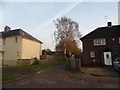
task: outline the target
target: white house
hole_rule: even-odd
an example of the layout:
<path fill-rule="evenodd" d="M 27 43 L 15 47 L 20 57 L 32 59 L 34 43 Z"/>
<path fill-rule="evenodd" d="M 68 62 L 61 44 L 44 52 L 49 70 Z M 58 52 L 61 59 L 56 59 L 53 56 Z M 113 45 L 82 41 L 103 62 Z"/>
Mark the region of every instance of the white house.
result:
<path fill-rule="evenodd" d="M 4 65 L 19 65 L 21 60 L 23 63 L 24 61 L 24 63 L 29 61 L 34 58 L 38 58 L 36 59 L 40 60 L 40 55 L 42 55 L 41 44 L 43 43 L 37 39 L 21 29 L 10 30 L 10 27 L 6 26 L 4 30 L 4 32 L 0 32 L 0 35 L 2 35 L 2 37 L 0 37 L 0 57 L 2 57 L 1 60 L 2 60 Z"/>

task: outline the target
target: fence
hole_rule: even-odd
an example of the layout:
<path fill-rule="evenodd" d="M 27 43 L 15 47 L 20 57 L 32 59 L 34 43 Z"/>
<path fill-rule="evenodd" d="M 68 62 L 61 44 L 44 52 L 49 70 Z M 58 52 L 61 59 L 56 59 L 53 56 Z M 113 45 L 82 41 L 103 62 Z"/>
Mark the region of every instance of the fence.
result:
<path fill-rule="evenodd" d="M 3 60 L 2 62 L 4 67 L 5 66 L 14 66 L 27 65 L 33 64 L 35 60 L 33 59 L 23 59 L 25 60 L 21 59 L 19 60 Z M 39 64 L 44 64 L 54 62 L 63 61 L 64 60 L 64 56 L 60 55 L 48 55 L 44 56 L 44 54 L 39 61 L 41 63 Z"/>
<path fill-rule="evenodd" d="M 47 63 L 55 62 L 62 61 L 64 60 L 64 56 L 60 55 L 45 55 L 47 56 L 44 55 L 41 57 L 40 64 Z"/>

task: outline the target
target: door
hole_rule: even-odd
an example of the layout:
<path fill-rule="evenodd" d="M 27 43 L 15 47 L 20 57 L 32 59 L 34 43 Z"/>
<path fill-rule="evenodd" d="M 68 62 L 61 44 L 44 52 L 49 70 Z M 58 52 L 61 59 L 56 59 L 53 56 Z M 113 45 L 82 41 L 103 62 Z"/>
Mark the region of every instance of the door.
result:
<path fill-rule="evenodd" d="M 107 65 L 112 65 L 112 63 L 111 52 L 104 52 L 104 64 Z"/>

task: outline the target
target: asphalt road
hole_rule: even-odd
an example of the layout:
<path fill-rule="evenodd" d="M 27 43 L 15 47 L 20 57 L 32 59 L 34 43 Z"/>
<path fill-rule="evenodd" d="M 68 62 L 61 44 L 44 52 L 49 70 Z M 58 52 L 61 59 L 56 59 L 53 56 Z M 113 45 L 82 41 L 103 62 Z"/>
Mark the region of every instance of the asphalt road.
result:
<path fill-rule="evenodd" d="M 60 66 L 51 67 L 47 69 L 40 71 L 37 72 L 33 74 L 29 75 L 25 78 L 20 80 L 7 83 L 5 83 L 3 84 L 3 88 L 118 88 L 118 77 L 98 77 L 83 73 L 72 73 L 67 70 L 66 71 L 66 66 L 64 65 L 58 65 Z"/>

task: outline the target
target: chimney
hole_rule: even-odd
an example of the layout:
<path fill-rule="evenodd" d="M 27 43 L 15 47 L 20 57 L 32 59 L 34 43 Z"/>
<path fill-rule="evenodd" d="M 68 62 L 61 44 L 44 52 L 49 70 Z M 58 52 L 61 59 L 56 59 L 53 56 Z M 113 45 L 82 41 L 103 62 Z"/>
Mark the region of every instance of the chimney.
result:
<path fill-rule="evenodd" d="M 108 22 L 107 25 L 108 23 L 108 27 L 112 27 L 112 22 Z"/>
<path fill-rule="evenodd" d="M 5 26 L 7 27 L 4 27 L 4 30 L 5 32 L 10 31 L 11 28 L 9 26 Z"/>

